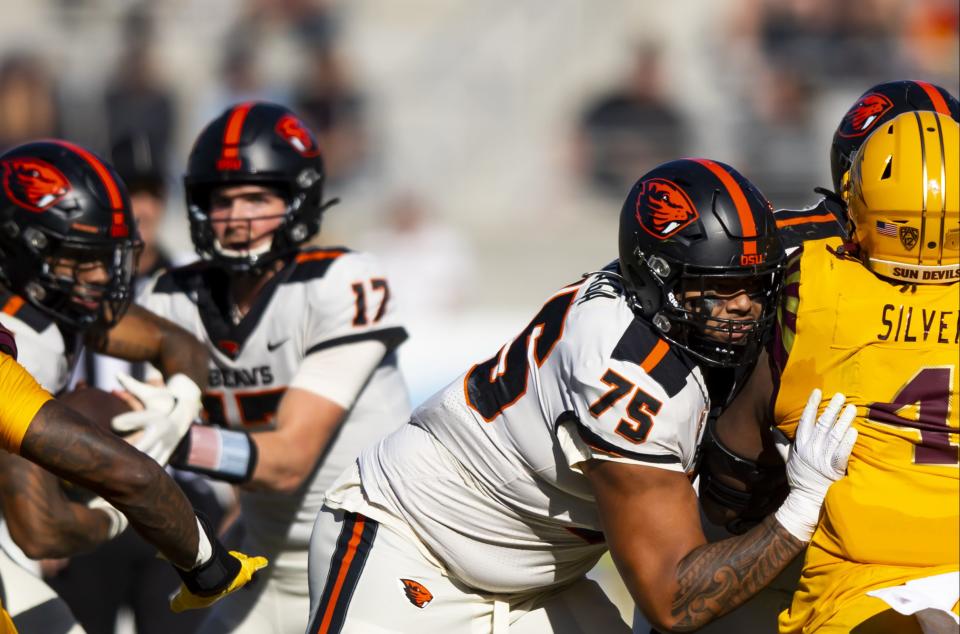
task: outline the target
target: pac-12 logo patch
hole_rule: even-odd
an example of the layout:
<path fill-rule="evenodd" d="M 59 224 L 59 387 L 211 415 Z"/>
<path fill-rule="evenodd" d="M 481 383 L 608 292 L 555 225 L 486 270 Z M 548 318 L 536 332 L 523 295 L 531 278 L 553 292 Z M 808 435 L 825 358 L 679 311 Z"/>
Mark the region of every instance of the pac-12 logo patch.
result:
<path fill-rule="evenodd" d="M 311 133 L 298 118 L 290 114 L 287 114 L 279 119 L 275 127 L 275 131 L 297 151 L 301 155 L 309 158 L 319 156 L 319 149 Z"/>
<path fill-rule="evenodd" d="M 70 182 L 56 167 L 42 160 L 31 158 L 11 158 L 3 161 L 3 187 L 10 200 L 19 206 L 33 212 L 44 212 L 63 198 L 70 190 Z"/>
<path fill-rule="evenodd" d="M 870 93 L 860 99 L 845 115 L 838 131 L 839 136 L 846 138 L 863 136 L 872 130 L 878 120 L 893 107 L 892 101 L 884 95 L 879 93 Z"/>
<path fill-rule="evenodd" d="M 636 205 L 636 218 L 640 225 L 649 233 L 655 237 L 665 239 L 673 235 L 699 218 L 699 214 L 686 192 L 673 182 L 660 178 L 651 178 L 641 183 Z"/>
<path fill-rule="evenodd" d="M 433 599 L 433 595 L 427 588 L 417 581 L 402 578 L 400 580 L 403 585 L 404 591 L 409 601 L 418 608 L 425 608 Z"/>
<path fill-rule="evenodd" d="M 919 230 L 916 228 L 908 226 L 899 226 L 899 238 L 901 243 L 906 250 L 912 250 L 919 240 Z"/>

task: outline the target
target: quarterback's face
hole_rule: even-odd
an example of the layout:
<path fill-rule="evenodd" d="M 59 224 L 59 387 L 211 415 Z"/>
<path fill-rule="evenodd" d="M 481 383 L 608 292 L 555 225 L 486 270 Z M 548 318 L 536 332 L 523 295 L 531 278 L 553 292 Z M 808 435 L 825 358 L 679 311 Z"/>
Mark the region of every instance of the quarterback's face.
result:
<path fill-rule="evenodd" d="M 684 308 L 689 311 L 700 314 L 707 317 L 703 333 L 709 338 L 726 343 L 735 343 L 743 339 L 755 326 L 763 311 L 763 290 L 761 281 L 747 280 L 740 278 L 720 278 L 706 282 L 702 288 L 684 290 L 683 295 Z"/>
<path fill-rule="evenodd" d="M 215 236 L 222 248 L 234 250 L 255 250 L 270 244 L 274 232 L 281 224 L 286 212 L 286 202 L 275 189 L 259 185 L 247 185 L 227 186 L 214 189 L 211 195 L 209 215 Z"/>

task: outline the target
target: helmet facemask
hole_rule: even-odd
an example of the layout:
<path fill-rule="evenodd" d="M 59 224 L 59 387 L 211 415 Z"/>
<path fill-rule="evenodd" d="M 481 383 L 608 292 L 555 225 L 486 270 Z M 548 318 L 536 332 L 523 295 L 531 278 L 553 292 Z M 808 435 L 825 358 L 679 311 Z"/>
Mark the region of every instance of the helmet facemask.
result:
<path fill-rule="evenodd" d="M 195 244 L 200 255 L 232 273 L 246 273 L 259 274 L 271 263 L 287 255 L 316 233 L 308 228 L 300 212 L 305 199 L 303 194 L 291 195 L 285 192 L 282 184 L 266 183 L 245 183 L 270 188 L 275 195 L 284 200 L 283 212 L 247 218 L 233 218 L 215 219 L 211 217 L 211 200 L 212 186 L 199 195 L 193 196 L 188 211 Z M 223 245 L 217 237 L 216 225 L 241 226 L 247 224 L 245 234 L 249 237 L 245 244 Z M 254 230 L 254 223 L 278 218 L 283 220 L 275 227 L 257 234 Z M 223 187 L 240 186 L 244 183 L 224 183 Z M 251 245 L 268 237 L 270 239 L 255 247 Z"/>
<path fill-rule="evenodd" d="M 109 328 L 116 324 L 127 311 L 134 295 L 133 283 L 142 246 L 140 240 L 125 240 L 117 242 L 94 244 L 62 240 L 52 246 L 42 258 L 38 274 L 23 282 L 24 294 L 31 304 L 51 316 L 62 325 L 79 330 L 95 327 Z"/>
<path fill-rule="evenodd" d="M 646 302 L 638 298 L 637 305 L 646 304 L 648 317 L 663 338 L 684 349 L 698 360 L 715 367 L 734 367 L 752 364 L 758 357 L 773 326 L 782 285 L 782 261 L 744 268 L 715 268 L 690 266 L 655 254 L 645 257 L 637 249 L 639 270 L 646 283 L 639 295 L 648 297 Z M 659 295 L 658 301 L 649 302 L 652 293 Z"/>

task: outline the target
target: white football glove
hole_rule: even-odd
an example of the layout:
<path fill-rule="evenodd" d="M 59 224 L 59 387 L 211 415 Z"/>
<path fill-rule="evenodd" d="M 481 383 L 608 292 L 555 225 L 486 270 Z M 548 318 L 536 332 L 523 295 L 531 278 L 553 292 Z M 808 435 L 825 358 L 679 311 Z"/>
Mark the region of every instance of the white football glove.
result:
<path fill-rule="evenodd" d="M 814 389 L 802 414 L 797 429 L 795 440 L 790 449 L 786 461 L 786 471 L 790 492 L 775 515 L 778 522 L 800 541 L 809 543 L 818 522 L 821 508 L 829 487 L 844 475 L 850 453 L 856 441 L 858 431 L 851 426 L 856 414 L 856 406 L 848 405 L 842 409 L 846 397 L 840 393 L 835 394 L 818 419 L 817 414 L 822 395 L 820 389 Z"/>
<path fill-rule="evenodd" d="M 111 426 L 115 432 L 124 433 L 143 431 L 142 435 L 131 443 L 135 448 L 148 455 L 162 466 L 166 465 L 172 453 L 189 430 L 192 423 L 199 415 L 201 404 L 199 388 L 191 379 L 182 374 L 173 375 L 164 386 L 156 386 L 141 382 L 125 374 L 118 374 L 117 378 L 124 388 L 143 403 L 145 409 L 121 414 L 112 419 Z"/>

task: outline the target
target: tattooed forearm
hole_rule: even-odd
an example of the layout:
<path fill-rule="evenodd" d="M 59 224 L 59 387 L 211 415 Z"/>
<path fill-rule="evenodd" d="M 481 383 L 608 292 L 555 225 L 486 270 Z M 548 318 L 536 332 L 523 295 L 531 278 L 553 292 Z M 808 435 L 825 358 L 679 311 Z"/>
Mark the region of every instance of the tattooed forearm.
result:
<path fill-rule="evenodd" d="M 764 587 L 778 574 L 804 549 L 805 545 L 783 528 L 773 517 L 769 516 L 760 524 L 743 535 L 700 546 L 687 555 L 680 563 L 677 570 L 679 587 L 672 605 L 672 614 L 676 621 L 674 631 L 687 631 L 696 629 L 742 604 Z"/>
<path fill-rule="evenodd" d="M 15 455 L 0 452 L 0 503 L 12 537 L 19 547 L 30 557 L 35 559 L 67 557 L 90 549 L 108 538 L 109 521 L 105 513 L 68 500 L 56 477 L 24 459 Z"/>
<path fill-rule="evenodd" d="M 88 335 L 88 344 L 94 349 L 105 354 L 131 361 L 146 361 L 158 368 L 165 378 L 181 372 L 186 375 L 202 389 L 206 386 L 208 353 L 203 343 L 181 327 L 148 311 L 142 307 L 133 305 L 116 326 L 108 331 Z"/>
<path fill-rule="evenodd" d="M 153 460 L 138 452 L 121 439 L 103 431 L 55 401 L 48 401 L 35 416 L 22 441 L 20 451 L 21 455 L 63 478 L 96 492 L 124 513 L 140 535 L 153 544 L 173 563 L 183 568 L 192 568 L 197 553 L 198 535 L 194 512 L 186 498 L 170 477 Z"/>

